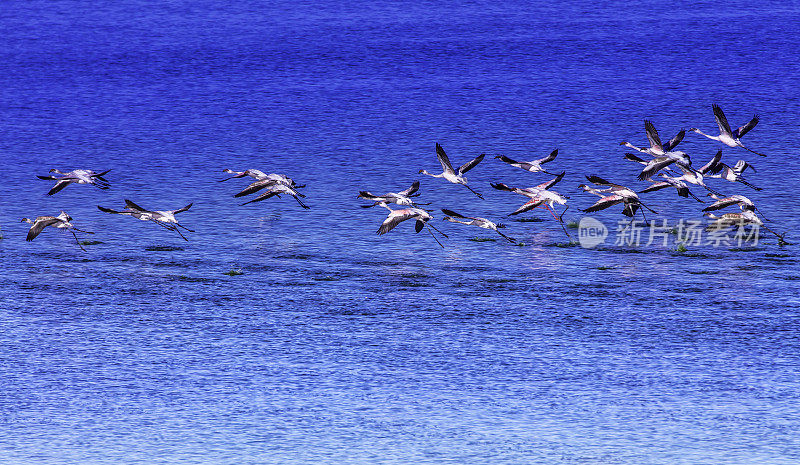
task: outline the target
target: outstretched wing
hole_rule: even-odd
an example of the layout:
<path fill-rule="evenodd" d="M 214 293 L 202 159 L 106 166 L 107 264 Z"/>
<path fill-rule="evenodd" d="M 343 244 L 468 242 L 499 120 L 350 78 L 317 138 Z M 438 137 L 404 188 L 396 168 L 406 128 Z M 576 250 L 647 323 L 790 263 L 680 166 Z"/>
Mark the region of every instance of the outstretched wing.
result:
<path fill-rule="evenodd" d="M 501 190 L 507 191 L 511 191 L 513 192 L 515 188 L 510 187 L 506 185 L 503 183 L 490 183 L 491 186 L 496 189 Z"/>
<path fill-rule="evenodd" d="M 757 125 L 759 121 L 759 118 L 756 114 L 748 123 L 740 127 L 733 133 L 733 137 L 738 139 L 743 136 Z"/>
<path fill-rule="evenodd" d="M 542 205 L 546 200 L 542 198 L 536 197 L 538 198 L 533 198 L 518 208 L 513 212 L 508 215 L 515 215 L 532 210 Z"/>
<path fill-rule="evenodd" d="M 673 150 L 683 139 L 685 135 L 685 130 L 681 129 L 673 138 L 668 141 L 666 145 L 664 145 L 664 151 L 668 152 Z"/>
<path fill-rule="evenodd" d="M 98 209 L 103 212 L 117 214 L 122 214 L 122 212 L 111 209 L 104 207 L 98 205 Z"/>
<path fill-rule="evenodd" d="M 255 181 L 249 185 L 244 189 L 238 193 L 233 196 L 235 197 L 241 197 L 258 191 L 267 187 L 270 187 L 278 183 L 278 181 L 266 179 L 264 180 L 259 180 Z"/>
<path fill-rule="evenodd" d="M 732 132 L 729 124 L 721 108 L 717 105 L 713 103 L 712 107 L 715 117 L 717 123 L 721 133 L 731 136 Z"/>
<path fill-rule="evenodd" d="M 563 172 L 561 173 L 551 180 L 547 182 L 541 184 L 535 187 L 545 190 L 548 190 L 554 186 L 563 179 L 564 175 L 565 175 L 565 171 L 561 171 Z"/>
<path fill-rule="evenodd" d="M 409 197 L 415 193 L 419 190 L 420 183 L 419 181 L 415 181 L 409 188 L 398 193 L 399 194 L 403 196 Z"/>
<path fill-rule="evenodd" d="M 444 171 L 453 173 L 455 172 L 452 167 L 452 165 L 447 155 L 441 146 L 436 142 L 436 151 L 437 157 Z"/>
<path fill-rule="evenodd" d="M 582 211 L 589 213 L 599 211 L 617 204 L 623 201 L 623 197 L 616 194 L 611 195 L 607 196 L 600 199 L 594 204 L 588 208 Z"/>
<path fill-rule="evenodd" d="M 669 157 L 659 157 L 654 159 L 647 163 L 641 173 L 636 177 L 640 180 L 644 180 L 651 177 L 659 171 L 665 168 L 677 160 L 673 158 Z"/>
<path fill-rule="evenodd" d="M 547 157 L 537 160 L 539 164 L 547 163 L 552 161 L 555 160 L 558 154 L 558 149 L 554 149 Z"/>
<path fill-rule="evenodd" d="M 37 219 L 32 226 L 27 234 L 26 241 L 31 241 L 40 234 L 43 229 L 48 226 L 53 225 L 61 221 L 54 217 L 47 217 L 45 218 Z"/>
<path fill-rule="evenodd" d="M 131 201 L 127 199 L 124 200 L 124 201 L 127 208 L 134 210 L 136 210 L 142 212 L 146 212 L 149 211 L 139 206 Z"/>
<path fill-rule="evenodd" d="M 188 210 L 192 207 L 193 203 L 191 203 L 179 209 L 173 211 L 173 214 L 175 214 L 183 212 Z"/>
<path fill-rule="evenodd" d="M 712 204 L 702 210 L 706 212 L 716 210 L 722 209 L 732 205 L 738 204 L 739 200 L 733 197 L 727 197 L 718 200 Z"/>
<path fill-rule="evenodd" d="M 659 150 L 663 150 L 662 144 L 660 138 L 656 129 L 650 120 L 645 120 L 644 123 L 645 129 L 651 148 Z"/>
<path fill-rule="evenodd" d="M 648 164 L 643 159 L 631 153 L 625 153 L 624 158 L 628 160 L 643 164 Z"/>
<path fill-rule="evenodd" d="M 653 182 L 655 183 L 643 190 L 639 191 L 639 193 L 644 193 L 656 191 L 672 186 L 670 183 L 666 182 Z"/>
<path fill-rule="evenodd" d="M 625 187 L 618 184 L 615 184 L 608 181 L 595 175 L 590 175 L 592 176 L 586 176 L 586 179 L 591 182 L 597 185 L 603 185 L 613 187 Z"/>
<path fill-rule="evenodd" d="M 708 174 L 706 173 L 714 174 L 718 173 L 722 167 L 720 163 L 722 156 L 722 150 L 719 150 L 711 160 L 701 167 L 698 171 L 702 174 Z"/>
<path fill-rule="evenodd" d="M 468 218 L 451 210 L 447 209 L 441 209 L 441 210 L 444 214 L 452 217 L 461 218 Z"/>
<path fill-rule="evenodd" d="M 409 210 L 396 210 L 391 212 L 378 229 L 377 234 L 381 235 L 386 233 L 390 231 L 400 223 L 414 216 L 416 216 Z"/>
<path fill-rule="evenodd" d="M 473 168 L 483 160 L 486 154 L 480 154 L 479 156 L 459 167 L 458 172 L 459 174 L 463 174 L 467 172 Z"/>
<path fill-rule="evenodd" d="M 53 195 L 63 189 L 73 181 L 69 180 L 61 180 L 56 183 L 56 184 L 48 193 L 47 195 Z"/>

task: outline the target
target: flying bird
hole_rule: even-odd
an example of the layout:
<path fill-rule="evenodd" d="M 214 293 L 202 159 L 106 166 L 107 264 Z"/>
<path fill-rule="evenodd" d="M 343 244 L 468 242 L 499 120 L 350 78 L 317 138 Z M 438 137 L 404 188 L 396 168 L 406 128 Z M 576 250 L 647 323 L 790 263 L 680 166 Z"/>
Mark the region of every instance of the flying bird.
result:
<path fill-rule="evenodd" d="M 75 231 L 77 231 L 89 234 L 94 234 L 93 232 L 82 230 L 77 228 L 71 223 L 72 219 L 66 212 L 62 211 L 58 216 L 39 216 L 32 220 L 28 218 L 22 218 L 21 222 L 32 224 L 25 241 L 33 241 L 46 227 L 51 226 L 60 229 L 66 229 L 73 235 L 78 245 L 82 250 L 87 251 L 79 242 Z"/>
<path fill-rule="evenodd" d="M 733 168 L 722 162 L 718 162 L 711 168 L 709 177 L 724 179 L 731 182 L 739 182 L 755 190 L 760 191 L 762 189 L 751 184 L 742 176 L 743 172 L 748 168 L 752 169 L 755 173 L 755 168 L 750 164 L 743 160 L 739 160 Z"/>
<path fill-rule="evenodd" d="M 411 207 L 395 210 L 391 209 L 387 204 L 381 204 L 390 212 L 377 231 L 377 235 L 382 235 L 390 231 L 402 222 L 411 219 L 415 219 L 415 232 L 419 232 L 426 227 L 431 228 L 440 233 L 443 237 L 447 238 L 448 236 L 433 226 L 429 224 L 429 220 L 433 218 L 431 214 L 425 210 L 415 207 Z M 445 248 L 429 228 L 428 231 L 431 235 L 442 248 Z"/>
<path fill-rule="evenodd" d="M 628 147 L 643 153 L 646 153 L 654 157 L 662 156 L 671 151 L 682 141 L 685 135 L 685 130 L 681 129 L 676 135 L 665 144 L 662 144 L 660 137 L 652 122 L 645 119 L 644 124 L 646 133 L 650 146 L 646 148 L 635 146 L 629 142 L 624 141 L 619 144 Z"/>
<path fill-rule="evenodd" d="M 760 156 L 766 156 L 765 154 L 757 152 L 744 146 L 740 139 L 757 125 L 760 118 L 756 115 L 746 124 L 733 131 L 732 131 L 727 119 L 719 105 L 713 104 L 712 107 L 716 121 L 720 131 L 719 136 L 714 136 L 704 133 L 696 128 L 691 128 L 690 130 L 713 140 L 716 140 L 730 147 L 740 147 L 750 152 Z"/>
<path fill-rule="evenodd" d="M 119 211 L 103 207 L 98 205 L 99 210 L 107 213 L 125 215 L 133 217 L 143 221 L 151 221 L 165 229 L 177 232 L 185 241 L 189 240 L 182 234 L 178 228 L 184 229 L 190 232 L 194 231 L 180 224 L 175 217 L 176 214 L 186 211 L 191 208 L 193 204 L 191 203 L 177 210 L 157 211 L 146 210 L 129 200 L 125 198 L 125 209 Z"/>
<path fill-rule="evenodd" d="M 101 172 L 95 172 L 91 170 L 79 169 L 66 172 L 62 172 L 56 169 L 51 169 L 49 173 L 56 173 L 56 175 L 36 176 L 40 179 L 45 180 L 56 181 L 55 186 L 49 191 L 47 195 L 53 195 L 63 189 L 70 184 L 90 184 L 101 189 L 107 189 L 111 186 L 103 176 L 108 173 L 111 169 Z"/>
<path fill-rule="evenodd" d="M 402 206 L 413 206 L 417 205 L 411 198 L 420 196 L 418 192 L 420 184 L 419 181 L 415 181 L 410 187 L 402 191 L 396 193 L 392 192 L 381 195 L 377 195 L 373 194 L 368 191 L 360 191 L 357 198 L 363 198 L 370 201 L 374 202 L 369 205 L 362 205 L 361 208 L 368 208 L 389 203 L 393 203 Z M 418 204 L 421 205 L 428 205 L 426 204 Z"/>
<path fill-rule="evenodd" d="M 485 154 L 482 154 L 461 166 L 456 170 L 454 170 L 448 156 L 440 145 L 436 142 L 436 151 L 437 157 L 443 169 L 442 174 L 433 174 L 428 172 L 424 169 L 420 170 L 419 173 L 438 178 L 443 178 L 451 183 L 463 185 L 481 199 L 483 199 L 482 195 L 475 191 L 467 185 L 467 178 L 463 175 L 473 168 L 484 159 Z"/>
<path fill-rule="evenodd" d="M 291 195 L 303 209 L 310 209 L 310 207 L 303 203 L 300 199 L 306 196 L 286 184 L 280 183 L 275 183 L 270 185 L 269 189 L 255 198 L 241 204 L 244 205 L 254 202 L 262 201 L 275 196 L 279 198 L 281 194 Z M 234 196 L 237 197 L 242 196 L 244 191 Z"/>
<path fill-rule="evenodd" d="M 492 230 L 496 232 L 511 243 L 516 243 L 516 240 L 502 233 L 497 229 L 506 228 L 504 224 L 493 222 L 485 218 L 479 217 L 469 217 L 461 215 L 451 210 L 445 209 L 440 210 L 446 215 L 443 220 L 466 225 L 471 225 L 486 229 Z"/>
<path fill-rule="evenodd" d="M 512 166 L 517 167 L 530 172 L 543 172 L 554 176 L 557 174 L 548 172 L 541 165 L 554 161 L 558 154 L 558 149 L 554 149 L 547 157 L 526 162 L 519 162 L 503 155 L 498 155 L 494 157 Z"/>

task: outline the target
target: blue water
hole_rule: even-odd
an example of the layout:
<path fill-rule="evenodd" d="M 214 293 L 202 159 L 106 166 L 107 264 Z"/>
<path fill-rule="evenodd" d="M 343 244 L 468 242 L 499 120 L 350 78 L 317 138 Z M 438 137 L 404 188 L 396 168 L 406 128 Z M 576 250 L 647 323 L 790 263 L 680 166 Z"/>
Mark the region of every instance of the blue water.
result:
<path fill-rule="evenodd" d="M 0 218 L 3 273 L 0 280 L 0 461 L 11 464 L 158 463 L 449 463 L 789 464 L 800 462 L 800 256 L 796 245 L 781 246 L 767 232 L 756 247 L 617 246 L 611 244 L 621 207 L 592 215 L 612 228 L 608 244 L 592 250 L 570 246 L 562 228 L 543 210 L 522 215 L 538 223 L 501 219 L 525 200 L 490 188 L 489 181 L 529 187 L 549 178 L 509 167 L 491 157 L 499 153 L 527 161 L 561 149 L 550 169 L 568 171 L 556 190 L 570 197 L 566 220 L 577 221 L 596 198 L 576 188 L 590 173 L 641 189 L 638 165 L 622 160 L 621 139 L 644 145 L 643 118 L 652 119 L 665 140 L 683 126 L 714 132 L 711 103 L 720 104 L 735 128 L 759 113 L 762 122 L 743 139 L 767 159 L 725 147 L 724 162 L 745 158 L 759 169 L 747 177 L 763 191 L 712 179 L 717 189 L 751 197 L 789 242 L 798 242 L 796 130 L 800 123 L 800 9 L 782 2 L 603 3 L 451 2 L 138 2 L 10 1 L 0 7 Z M 516 248 L 488 231 L 431 220 L 450 236 L 443 248 L 405 222 L 383 237 L 374 234 L 387 212 L 359 208 L 358 190 L 381 193 L 403 189 L 420 179 L 422 202 L 507 222 L 506 233 L 526 244 Z M 240 179 L 219 183 L 223 168 L 285 173 L 304 185 L 308 212 L 286 197 L 243 206 L 231 196 L 247 184 Z M 195 205 L 178 218 L 192 230 L 187 241 L 152 224 L 98 212 L 97 205 L 120 209 L 125 197 L 153 210 Z M 487 199 L 482 201 L 463 188 L 416 173 L 438 169 L 433 143 L 442 143 L 455 164 L 489 153 L 467 178 Z M 45 195 L 52 184 L 35 178 L 52 168 L 110 170 L 110 191 L 72 185 L 51 198 Z M 95 243 L 82 252 L 69 234 L 50 229 L 28 244 L 22 217 L 57 214 L 63 208 Z M 701 218 L 699 204 L 667 190 L 642 196 L 667 221 Z M 709 159 L 721 145 L 690 132 L 681 146 L 698 165 Z"/>

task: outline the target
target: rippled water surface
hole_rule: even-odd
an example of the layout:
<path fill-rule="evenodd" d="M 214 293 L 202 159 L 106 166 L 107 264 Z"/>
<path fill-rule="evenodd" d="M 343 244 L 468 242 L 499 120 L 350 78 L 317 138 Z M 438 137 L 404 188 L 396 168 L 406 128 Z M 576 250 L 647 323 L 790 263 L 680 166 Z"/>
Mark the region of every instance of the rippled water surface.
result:
<path fill-rule="evenodd" d="M 640 189 L 639 165 L 622 160 L 621 139 L 644 145 L 643 119 L 652 119 L 665 140 L 681 128 L 715 129 L 711 104 L 718 103 L 736 128 L 758 113 L 762 122 L 743 140 L 767 158 L 725 147 L 723 161 L 749 160 L 758 170 L 746 177 L 762 191 L 716 179 L 709 184 L 726 194 L 747 194 L 791 244 L 799 241 L 796 134 L 800 121 L 799 10 L 784 3 L 682 3 L 566 2 L 532 6 L 527 2 L 351 2 L 117 2 L 113 5 L 78 2 L 10 1 L 0 9 L 0 212 L 2 272 L 0 276 L 0 462 L 21 464 L 150 463 L 448 463 L 790 464 L 800 462 L 800 277 L 798 246 L 781 245 L 765 230 L 757 246 L 691 246 L 681 253 L 674 244 L 615 245 L 620 207 L 593 215 L 611 230 L 606 243 L 593 250 L 571 245 L 560 225 L 544 210 L 503 219 L 525 199 L 490 187 L 496 180 L 526 188 L 549 179 L 495 161 L 496 153 L 528 161 L 560 148 L 550 169 L 568 172 L 556 190 L 570 197 L 566 221 L 578 221 L 595 198 L 576 187 L 591 173 Z M 417 179 L 434 215 L 432 224 L 447 234 L 443 248 L 407 221 L 383 237 L 375 234 L 387 211 L 360 208 L 359 189 L 380 193 L 404 189 Z M 305 185 L 307 212 L 287 197 L 241 206 L 233 196 L 247 181 L 223 180 L 222 168 L 285 173 Z M 155 225 L 97 211 L 97 205 L 120 209 L 125 198 L 157 210 L 194 206 L 180 216 L 189 242 Z M 441 142 L 457 166 L 483 152 L 487 159 L 468 174 L 470 185 L 486 197 L 482 201 L 463 188 L 417 173 L 438 168 L 433 143 Z M 51 198 L 45 194 L 52 184 L 35 178 L 52 168 L 110 170 L 110 190 L 71 185 Z M 70 234 L 50 228 L 28 244 L 20 218 L 55 214 L 67 210 L 77 227 L 95 232 L 82 252 Z M 641 196 L 670 226 L 681 219 L 702 219 L 700 204 L 666 190 Z M 518 247 L 487 231 L 440 221 L 440 207 L 503 221 Z M 680 146 L 700 166 L 722 146 L 691 132 Z"/>

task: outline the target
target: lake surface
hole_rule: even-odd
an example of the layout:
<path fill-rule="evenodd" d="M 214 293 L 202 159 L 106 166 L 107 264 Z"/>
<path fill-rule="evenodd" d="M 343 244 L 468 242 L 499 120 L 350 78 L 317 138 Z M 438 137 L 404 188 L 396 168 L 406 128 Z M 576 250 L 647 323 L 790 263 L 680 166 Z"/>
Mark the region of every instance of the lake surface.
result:
<path fill-rule="evenodd" d="M 743 139 L 766 159 L 689 133 L 680 146 L 699 167 L 722 148 L 726 164 L 745 158 L 758 169 L 746 177 L 762 191 L 714 178 L 708 183 L 719 191 L 749 196 L 790 244 L 799 242 L 797 128 L 800 124 L 800 9 L 782 2 L 684 3 L 462 2 L 141 2 L 10 1 L 0 11 L 0 225 L 2 229 L 0 291 L 0 461 L 11 464 L 292 463 L 430 463 L 791 464 L 800 462 L 800 256 L 796 245 L 781 245 L 764 229 L 758 244 L 690 245 L 681 253 L 672 234 L 649 245 L 616 245 L 621 206 L 590 215 L 609 228 L 607 242 L 591 250 L 574 245 L 545 209 L 505 219 L 525 198 L 490 188 L 490 181 L 528 188 L 551 178 L 504 165 L 493 155 L 529 160 L 560 150 L 548 169 L 567 174 L 555 190 L 570 197 L 565 222 L 578 222 L 597 197 L 579 191 L 585 175 L 595 174 L 640 190 L 649 184 L 635 180 L 641 166 L 623 160 L 622 140 L 645 146 L 643 119 L 652 119 L 665 141 L 682 127 L 715 132 L 711 103 L 720 104 L 734 128 L 758 114 L 762 122 Z M 408 221 L 382 237 L 375 234 L 387 211 L 360 208 L 359 190 L 381 193 L 403 189 L 421 180 L 420 202 L 431 202 L 433 225 L 448 234 L 442 247 Z M 224 179 L 223 168 L 285 173 L 303 185 L 308 211 L 287 197 L 245 205 L 233 197 L 248 181 Z M 189 241 L 156 225 L 98 211 L 97 205 L 121 210 L 125 198 L 155 210 L 194 206 L 179 217 Z M 701 204 L 667 190 L 642 195 L 657 221 L 702 220 Z M 433 144 L 440 142 L 457 166 L 483 152 L 488 155 L 467 177 L 484 200 L 453 184 L 417 173 L 439 170 Z M 111 170 L 109 191 L 75 184 L 49 198 L 51 183 L 35 178 L 53 168 Z M 49 228 L 31 243 L 19 218 L 58 214 L 67 210 L 77 227 L 94 232 L 83 252 L 68 233 Z M 520 247 L 489 231 L 443 222 L 439 207 L 503 222 Z"/>

